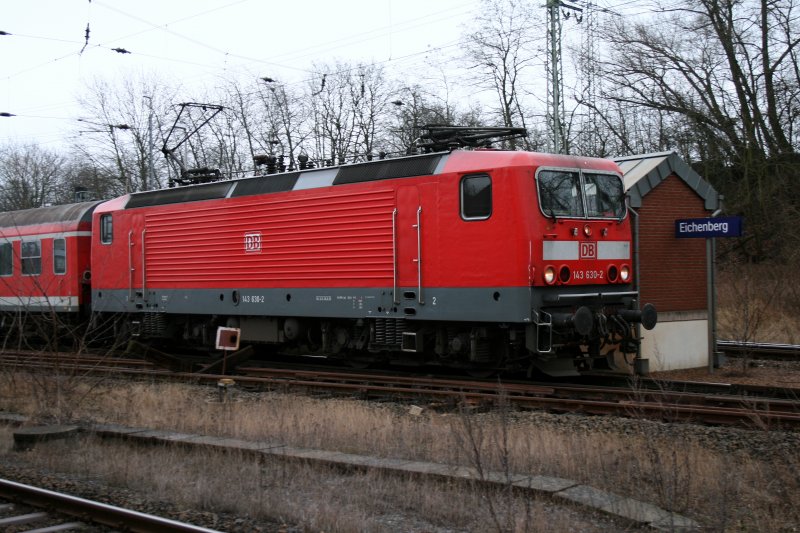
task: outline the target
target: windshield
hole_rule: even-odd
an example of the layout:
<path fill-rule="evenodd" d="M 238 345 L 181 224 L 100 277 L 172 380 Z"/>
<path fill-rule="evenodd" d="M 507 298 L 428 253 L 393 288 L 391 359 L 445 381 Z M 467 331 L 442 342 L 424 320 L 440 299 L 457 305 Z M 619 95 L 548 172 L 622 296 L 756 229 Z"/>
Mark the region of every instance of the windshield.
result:
<path fill-rule="evenodd" d="M 624 204 L 622 182 L 617 176 L 606 174 L 594 174 L 584 173 L 586 197 L 587 217 L 619 218 L 623 216 L 625 207 Z"/>
<path fill-rule="evenodd" d="M 540 172 L 538 178 L 541 206 L 544 213 L 549 216 L 583 217 L 583 211 L 582 198 L 580 192 L 579 172 L 545 170 Z"/>
<path fill-rule="evenodd" d="M 559 216 L 577 218 L 620 218 L 624 215 L 625 209 L 622 182 L 617 175 L 611 174 L 587 173 L 582 174 L 578 171 L 562 170 L 541 170 L 538 174 L 537 179 L 541 209 L 545 215 L 554 217 Z"/>

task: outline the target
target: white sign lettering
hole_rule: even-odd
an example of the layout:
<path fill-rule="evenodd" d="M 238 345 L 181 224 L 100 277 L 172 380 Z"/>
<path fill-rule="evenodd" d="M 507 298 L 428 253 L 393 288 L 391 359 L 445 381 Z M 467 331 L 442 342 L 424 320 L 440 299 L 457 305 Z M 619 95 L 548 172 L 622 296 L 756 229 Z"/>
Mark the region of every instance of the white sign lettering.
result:
<path fill-rule="evenodd" d="M 710 221 L 705 222 L 683 222 L 679 223 L 679 229 L 681 233 L 712 232 L 719 232 L 728 233 L 729 226 L 727 222 L 720 222 L 718 223 Z"/>

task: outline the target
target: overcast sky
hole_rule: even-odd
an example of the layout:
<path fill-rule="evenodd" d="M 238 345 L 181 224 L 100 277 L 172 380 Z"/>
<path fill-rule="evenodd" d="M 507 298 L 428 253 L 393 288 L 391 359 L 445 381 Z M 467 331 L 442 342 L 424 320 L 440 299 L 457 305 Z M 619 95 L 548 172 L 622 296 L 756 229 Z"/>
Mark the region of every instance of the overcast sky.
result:
<path fill-rule="evenodd" d="M 292 84 L 308 79 L 313 62 L 356 61 L 379 62 L 399 70 L 424 63 L 426 56 L 455 50 L 463 25 L 474 15 L 478 0 L 129 0 L 1 0 L 0 30 L 11 34 L 0 37 L 0 111 L 18 115 L 0 119 L 0 145 L 9 141 L 58 146 L 81 113 L 74 101 L 87 81 L 97 77 L 110 78 L 151 73 L 185 87 L 214 88 L 221 78 L 269 76 Z M 114 48 L 126 49 L 130 54 L 115 52 Z M 86 43 L 86 24 L 90 33 Z"/>
<path fill-rule="evenodd" d="M 76 131 L 81 111 L 75 100 L 89 81 L 99 77 L 111 81 L 126 77 L 153 76 L 191 92 L 187 98 L 210 91 L 225 79 L 252 80 L 266 75 L 286 83 L 302 83 L 311 75 L 312 63 L 354 62 L 381 63 L 393 74 L 411 73 L 416 83 L 435 60 L 446 69 L 447 57 L 460 51 L 459 39 L 478 13 L 481 0 L 47 0 L 1 0 L 0 30 L 9 34 L 0 36 L 0 112 L 13 113 L 16 117 L 0 118 L 0 146 L 8 142 L 33 142 L 55 148 L 66 144 L 67 132 Z M 652 0 L 595 0 L 591 4 L 621 12 L 637 10 Z M 580 34 L 580 28 L 565 24 L 565 40 Z M 545 1 L 532 3 L 540 8 L 544 32 Z M 585 5 L 586 0 L 570 0 Z"/>

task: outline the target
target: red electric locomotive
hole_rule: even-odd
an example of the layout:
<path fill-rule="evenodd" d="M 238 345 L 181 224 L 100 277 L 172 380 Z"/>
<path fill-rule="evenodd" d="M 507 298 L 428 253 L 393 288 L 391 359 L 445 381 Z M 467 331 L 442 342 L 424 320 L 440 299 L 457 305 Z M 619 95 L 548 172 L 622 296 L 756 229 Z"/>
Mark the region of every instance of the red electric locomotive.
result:
<path fill-rule="evenodd" d="M 640 307 L 633 286 L 632 237 L 619 167 L 610 160 L 512 151 L 461 149 L 332 167 L 316 168 L 132 194 L 99 205 L 94 211 L 92 307 L 95 312 L 119 316 L 134 336 L 213 346 L 218 326 L 240 328 L 240 342 L 280 346 L 282 351 L 338 357 L 357 364 L 382 361 L 442 364 L 478 372 L 537 367 L 547 373 L 561 375 L 595 367 L 620 351 L 636 351 L 636 323 L 652 329 L 657 319 L 653 306 Z"/>
<path fill-rule="evenodd" d="M 67 317 L 77 317 L 88 312 L 90 271 L 91 219 L 92 211 L 99 202 L 89 202 L 0 213 L 0 311 L 5 332 L 11 325 L 32 328 L 40 323 L 32 318 L 46 314 L 51 317 L 54 312 Z"/>

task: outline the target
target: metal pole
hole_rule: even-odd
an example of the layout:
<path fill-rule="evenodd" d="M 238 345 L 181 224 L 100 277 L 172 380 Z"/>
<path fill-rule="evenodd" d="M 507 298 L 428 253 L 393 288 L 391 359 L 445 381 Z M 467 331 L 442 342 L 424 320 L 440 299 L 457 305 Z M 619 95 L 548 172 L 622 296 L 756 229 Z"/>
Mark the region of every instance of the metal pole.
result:
<path fill-rule="evenodd" d="M 633 289 L 637 293 L 636 308 L 641 310 L 640 277 L 640 255 L 639 251 L 640 243 L 640 221 L 638 212 L 629 205 L 630 196 L 626 196 L 626 207 L 633 217 L 633 245 L 632 256 L 634 268 L 634 278 Z M 641 340 L 641 324 L 636 322 L 635 326 L 636 338 L 640 340 L 637 345 L 634 363 L 634 373 L 637 375 L 644 375 L 649 373 L 649 365 L 648 360 L 642 357 Z"/>
<path fill-rule="evenodd" d="M 152 97 L 144 95 L 144 98 L 148 100 L 148 167 L 143 190 L 149 190 L 149 188 L 154 181 L 153 153 L 154 149 L 152 129 L 153 110 L 152 101 Z"/>
<path fill-rule="evenodd" d="M 145 184 L 144 185 L 144 190 L 149 190 L 150 185 L 153 183 L 154 174 L 153 170 L 153 151 L 154 147 L 153 143 L 152 124 L 152 109 L 151 107 L 148 117 L 148 170 Z"/>
<path fill-rule="evenodd" d="M 707 292 L 708 314 L 707 320 L 708 328 L 708 373 L 714 373 L 714 352 L 715 348 L 714 329 L 713 320 L 714 322 L 714 304 L 713 269 L 714 271 L 713 262 L 713 238 L 706 238 L 706 245 L 707 275 Z"/>
<path fill-rule="evenodd" d="M 547 6 L 549 27 L 548 32 L 550 44 L 549 57 L 551 77 L 548 81 L 551 99 L 549 112 L 551 116 L 551 124 L 553 139 L 553 148 L 555 153 L 562 153 L 564 148 L 562 144 L 561 103 L 561 24 L 559 7 L 561 0 L 548 0 Z"/>
<path fill-rule="evenodd" d="M 709 373 L 714 373 L 716 343 L 716 318 L 715 285 L 715 238 L 706 238 L 707 280 L 708 326 L 708 369 Z M 712 218 L 716 217 L 723 212 L 722 204 L 724 197 L 719 194 L 718 201 L 718 209 L 711 214 Z"/>

